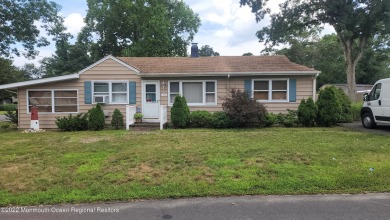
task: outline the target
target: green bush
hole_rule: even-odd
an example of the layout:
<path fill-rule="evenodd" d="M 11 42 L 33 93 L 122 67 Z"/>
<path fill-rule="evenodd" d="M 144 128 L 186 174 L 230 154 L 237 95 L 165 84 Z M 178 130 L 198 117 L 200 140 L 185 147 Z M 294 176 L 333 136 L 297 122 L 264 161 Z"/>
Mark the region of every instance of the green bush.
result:
<path fill-rule="evenodd" d="M 344 92 L 341 88 L 335 90 L 339 101 L 340 102 L 342 111 L 341 110 L 339 121 L 337 122 L 344 123 L 348 123 L 353 121 L 353 118 L 351 106 L 351 102 L 349 98 Z"/>
<path fill-rule="evenodd" d="M 287 114 L 279 113 L 277 116 L 278 123 L 286 127 L 292 127 L 297 125 L 298 123 L 298 116 L 297 118 L 298 111 L 294 110 L 287 109 L 288 113 Z"/>
<path fill-rule="evenodd" d="M 59 130 L 64 131 L 81 131 L 88 130 L 88 122 L 87 117 L 88 119 L 88 114 L 87 114 L 80 113 L 75 116 L 70 115 L 67 117 L 56 117 L 56 122 L 55 122 Z"/>
<path fill-rule="evenodd" d="M 5 105 L 0 105 L 0 111 L 16 111 L 17 109 L 17 104 L 3 104 Z"/>
<path fill-rule="evenodd" d="M 95 131 L 104 129 L 105 123 L 105 118 L 104 113 L 101 107 L 100 103 L 97 103 L 96 107 L 93 107 L 93 108 L 89 110 L 88 117 L 88 129 L 91 130 Z"/>
<path fill-rule="evenodd" d="M 269 113 L 265 114 L 265 124 L 264 122 L 265 127 L 272 127 L 270 126 L 274 125 L 278 123 L 278 116 L 276 114 L 272 113 Z"/>
<path fill-rule="evenodd" d="M 306 102 L 305 99 L 302 100 L 298 108 L 298 120 L 302 125 L 307 127 L 312 126 L 313 126 L 317 115 L 317 107 L 311 97 L 309 97 Z"/>
<path fill-rule="evenodd" d="M 231 121 L 228 115 L 224 112 L 216 112 L 212 114 L 211 123 L 211 127 L 219 129 L 222 129 L 229 128 L 231 124 Z"/>
<path fill-rule="evenodd" d="M 353 121 L 360 121 L 361 119 L 361 114 L 360 116 L 361 109 L 363 105 L 363 103 L 361 102 L 353 102 L 351 105 L 351 109 L 352 117 Z"/>
<path fill-rule="evenodd" d="M 5 114 L 6 119 L 15 124 L 18 125 L 18 111 L 17 109 L 15 110 L 7 110 Z"/>
<path fill-rule="evenodd" d="M 180 96 L 176 96 L 172 107 L 171 110 L 171 121 L 175 129 L 176 128 L 184 128 L 188 127 L 190 119 L 190 112 L 186 102 L 186 100 L 185 98 Z"/>
<path fill-rule="evenodd" d="M 116 108 L 113 113 L 111 123 L 112 127 L 113 127 L 118 130 L 119 129 L 124 127 L 124 117 L 122 113 L 121 113 L 119 109 Z"/>
<path fill-rule="evenodd" d="M 335 87 L 332 86 L 324 88 L 322 91 L 320 91 L 317 103 L 318 112 L 316 120 L 317 124 L 320 126 L 328 127 L 336 125 L 340 118 L 340 117 L 342 110 L 341 105 L 337 97 L 337 93 Z"/>
<path fill-rule="evenodd" d="M 190 113 L 190 126 L 196 128 L 207 128 L 211 126 L 212 116 L 212 115 L 210 112 L 202 110 L 198 110 Z"/>
<path fill-rule="evenodd" d="M 265 116 L 267 112 L 264 105 L 249 97 L 248 93 L 246 91 L 242 91 L 235 89 L 231 89 L 228 96 L 224 98 L 224 102 L 222 105 L 223 109 L 232 121 L 232 127 L 256 127 L 264 124 Z"/>

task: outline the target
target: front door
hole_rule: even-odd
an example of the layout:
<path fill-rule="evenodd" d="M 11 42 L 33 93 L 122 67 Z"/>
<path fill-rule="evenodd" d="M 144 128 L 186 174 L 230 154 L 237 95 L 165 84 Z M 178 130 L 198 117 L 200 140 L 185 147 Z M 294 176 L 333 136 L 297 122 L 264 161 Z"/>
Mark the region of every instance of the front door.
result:
<path fill-rule="evenodd" d="M 149 119 L 158 119 L 159 117 L 159 107 L 160 91 L 159 84 L 160 86 L 160 81 L 143 81 L 142 84 L 142 112 L 144 116 L 144 118 Z"/>

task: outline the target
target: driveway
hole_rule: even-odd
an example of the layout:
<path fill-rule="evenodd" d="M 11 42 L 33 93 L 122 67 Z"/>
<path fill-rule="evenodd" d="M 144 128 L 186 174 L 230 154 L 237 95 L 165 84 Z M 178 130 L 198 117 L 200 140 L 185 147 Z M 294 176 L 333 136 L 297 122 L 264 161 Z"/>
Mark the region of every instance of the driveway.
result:
<path fill-rule="evenodd" d="M 214 198 L 173 199 L 163 200 L 153 200 L 123 203 L 76 205 L 62 205 L 50 206 L 1 208 L 0 219 L 11 219 L 15 220 L 20 219 L 38 220 L 53 219 L 65 220 L 74 219 L 143 219 L 187 219 L 213 219 L 217 220 L 234 219 L 244 219 L 248 220 L 253 219 L 338 219 L 388 219 L 390 215 L 390 194 L 386 193 L 379 194 L 349 195 L 320 195 L 298 196 L 246 196 Z M 19 211 L 19 213 L 5 212 L 6 210 L 13 211 Z M 24 213 L 20 213 L 23 209 Z"/>
<path fill-rule="evenodd" d="M 6 115 L 0 115 L 0 121 L 7 121 L 6 117 L 4 116 Z"/>
<path fill-rule="evenodd" d="M 385 126 L 383 125 L 379 125 L 374 129 L 368 129 L 364 128 L 361 122 L 355 122 L 351 123 L 340 123 L 339 125 L 343 127 L 348 128 L 353 130 L 358 131 L 365 133 L 377 134 L 384 135 L 390 135 L 390 127 L 389 125 Z"/>

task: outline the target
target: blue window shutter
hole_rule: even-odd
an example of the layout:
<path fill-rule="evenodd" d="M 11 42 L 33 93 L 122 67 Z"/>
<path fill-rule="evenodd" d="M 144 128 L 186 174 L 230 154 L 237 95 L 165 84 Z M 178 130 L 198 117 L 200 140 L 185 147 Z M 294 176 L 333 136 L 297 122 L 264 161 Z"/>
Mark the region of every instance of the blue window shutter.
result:
<path fill-rule="evenodd" d="M 130 81 L 129 84 L 129 104 L 136 104 L 136 82 L 132 81 Z"/>
<path fill-rule="evenodd" d="M 91 81 L 85 81 L 84 84 L 84 94 L 85 104 L 92 104 L 92 88 L 91 90 L 92 85 Z"/>
<path fill-rule="evenodd" d="M 246 80 L 244 80 L 244 89 L 248 94 L 250 99 L 252 95 L 252 80 L 250 79 Z"/>
<path fill-rule="evenodd" d="M 289 79 L 289 102 L 296 102 L 296 79 Z"/>

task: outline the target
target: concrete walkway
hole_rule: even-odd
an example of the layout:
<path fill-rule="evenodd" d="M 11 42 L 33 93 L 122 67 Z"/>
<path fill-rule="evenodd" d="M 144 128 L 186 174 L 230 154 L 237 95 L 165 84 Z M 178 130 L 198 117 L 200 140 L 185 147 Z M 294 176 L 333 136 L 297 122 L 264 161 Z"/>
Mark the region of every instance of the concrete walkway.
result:
<path fill-rule="evenodd" d="M 340 123 L 339 125 L 346 128 L 357 131 L 365 133 L 377 134 L 384 135 L 390 135 L 390 126 L 379 125 L 378 124 L 376 128 L 372 129 L 368 129 L 364 128 L 361 122 L 354 122 L 352 123 Z"/>
<path fill-rule="evenodd" d="M 322 195 L 300 196 L 247 196 L 215 198 L 174 199 L 164 200 L 153 200 L 123 203 L 76 205 L 62 205 L 50 206 L 1 208 L 0 219 L 27 219 L 31 220 L 58 219 L 60 220 L 79 219 L 184 219 L 189 220 L 194 219 L 219 219 L 223 220 L 234 219 L 243 219 L 247 220 L 252 219 L 335 219 L 389 219 L 390 215 L 390 193 L 376 194 L 348 195 Z M 5 212 L 7 211 L 16 211 L 20 213 Z"/>

